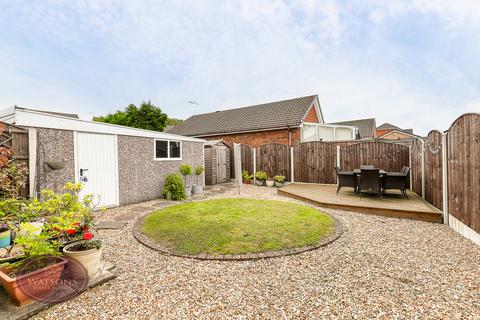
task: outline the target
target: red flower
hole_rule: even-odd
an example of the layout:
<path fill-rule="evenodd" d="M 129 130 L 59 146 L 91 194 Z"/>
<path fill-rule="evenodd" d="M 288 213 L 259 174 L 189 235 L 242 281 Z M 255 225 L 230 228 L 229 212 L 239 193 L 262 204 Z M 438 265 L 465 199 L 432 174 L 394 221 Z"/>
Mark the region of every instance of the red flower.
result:
<path fill-rule="evenodd" d="M 91 240 L 93 238 L 93 234 L 89 232 L 87 232 L 83 234 L 83 239 L 86 240 Z"/>
<path fill-rule="evenodd" d="M 70 235 L 72 235 L 76 233 L 76 230 L 71 229 L 67 229 L 69 230 L 66 230 L 66 233 Z"/>
<path fill-rule="evenodd" d="M 88 225 L 86 226 L 84 226 L 82 227 L 83 231 L 88 231 L 89 227 Z"/>

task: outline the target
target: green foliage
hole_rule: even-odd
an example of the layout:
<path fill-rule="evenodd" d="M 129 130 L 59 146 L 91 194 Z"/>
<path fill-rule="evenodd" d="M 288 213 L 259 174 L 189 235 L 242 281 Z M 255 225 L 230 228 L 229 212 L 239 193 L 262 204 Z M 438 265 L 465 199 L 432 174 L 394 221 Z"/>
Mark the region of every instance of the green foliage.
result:
<path fill-rule="evenodd" d="M 174 173 L 167 175 L 165 186 L 163 192 L 163 196 L 167 199 L 169 195 L 170 196 L 172 200 L 181 200 L 185 199 L 186 195 L 185 194 L 185 187 L 181 178 L 179 174 L 175 173 Z"/>
<path fill-rule="evenodd" d="M 167 119 L 167 115 L 149 101 L 143 101 L 139 108 L 133 104 L 131 104 L 123 111 L 118 111 L 115 113 L 93 118 L 94 121 L 103 122 L 137 128 L 159 131 L 163 131 L 166 125 Z"/>
<path fill-rule="evenodd" d="M 197 166 L 195 169 L 195 175 L 198 176 L 202 175 L 202 174 L 204 171 L 204 167 L 200 165 L 201 166 Z"/>
<path fill-rule="evenodd" d="M 256 171 L 255 176 L 256 179 L 262 181 L 263 181 L 267 180 L 268 176 L 266 172 L 262 171 Z"/>
<path fill-rule="evenodd" d="M 275 181 L 279 183 L 284 183 L 286 179 L 286 177 L 282 175 L 277 175 L 272 179 Z"/>
<path fill-rule="evenodd" d="M 183 166 L 182 164 L 179 170 L 180 173 L 185 176 L 193 174 L 192 173 L 192 166 L 191 166 L 187 164 L 183 164 Z"/>
<path fill-rule="evenodd" d="M 168 125 L 177 125 L 182 123 L 184 121 L 180 119 L 172 118 L 168 117 L 165 124 Z"/>
<path fill-rule="evenodd" d="M 242 178 L 245 180 L 251 180 L 253 177 L 253 175 L 249 174 L 250 173 L 246 170 L 243 170 L 242 173 Z"/>
<path fill-rule="evenodd" d="M 26 165 L 22 164 L 15 160 L 9 160 L 7 164 L 0 168 L 0 199 L 19 198 L 21 189 L 26 186 L 27 179 L 27 175 L 28 171 Z"/>

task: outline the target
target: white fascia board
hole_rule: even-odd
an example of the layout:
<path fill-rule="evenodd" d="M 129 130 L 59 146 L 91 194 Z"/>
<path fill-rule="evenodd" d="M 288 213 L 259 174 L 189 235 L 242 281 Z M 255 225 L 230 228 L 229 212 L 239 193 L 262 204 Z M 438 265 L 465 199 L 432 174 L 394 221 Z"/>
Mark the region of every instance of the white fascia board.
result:
<path fill-rule="evenodd" d="M 11 124 L 14 124 L 15 122 L 15 107 L 11 107 L 0 111 L 0 121 Z"/>
<path fill-rule="evenodd" d="M 206 140 L 178 135 L 141 129 L 133 128 L 117 125 L 92 121 L 76 119 L 62 116 L 47 114 L 41 112 L 19 108 L 15 108 L 15 124 L 20 126 L 31 127 L 45 128 L 76 131 L 130 136 L 156 138 L 156 139 L 173 140 L 186 141 L 204 143 Z"/>
<path fill-rule="evenodd" d="M 355 130 L 358 128 L 354 126 L 341 125 L 323 124 L 317 123 L 313 123 L 305 122 L 305 124 L 310 125 L 315 125 L 320 127 L 335 128 L 344 128 L 348 129 Z"/>

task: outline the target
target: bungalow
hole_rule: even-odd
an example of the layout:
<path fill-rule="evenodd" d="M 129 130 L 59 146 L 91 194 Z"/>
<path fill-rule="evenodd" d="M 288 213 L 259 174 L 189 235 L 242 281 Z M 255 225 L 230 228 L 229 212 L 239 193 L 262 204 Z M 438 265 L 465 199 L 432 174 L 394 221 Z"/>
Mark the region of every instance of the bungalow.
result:
<path fill-rule="evenodd" d="M 59 191 L 66 182 L 84 181 L 85 185 L 82 194 L 95 194 L 98 205 L 107 206 L 116 206 L 150 200 L 160 197 L 167 175 L 172 172 L 178 172 L 180 165 L 186 163 L 194 166 L 203 165 L 203 148 L 204 140 L 177 135 L 97 122 L 81 120 L 75 115 L 50 112 L 15 107 L 0 111 L 0 121 L 24 129 L 26 138 L 22 152 L 28 157 L 30 195 L 35 196 L 39 190 L 47 188 Z"/>
<path fill-rule="evenodd" d="M 325 124 L 323 115 L 317 95 L 303 97 L 220 111 L 192 116 L 180 124 L 175 126 L 167 131 L 170 133 L 210 140 L 222 140 L 228 144 L 239 143 L 255 147 L 265 144 L 272 143 L 286 144 L 291 146 L 298 142 L 321 140 L 325 141 L 346 140 L 352 140 L 356 138 L 356 127 L 348 125 Z"/>
<path fill-rule="evenodd" d="M 423 138 L 413 133 L 413 129 L 402 129 L 396 126 L 389 123 L 385 123 L 378 127 L 377 126 L 376 132 L 378 139 L 387 140 L 391 142 L 395 142 L 410 143 L 416 139 L 423 139 Z"/>

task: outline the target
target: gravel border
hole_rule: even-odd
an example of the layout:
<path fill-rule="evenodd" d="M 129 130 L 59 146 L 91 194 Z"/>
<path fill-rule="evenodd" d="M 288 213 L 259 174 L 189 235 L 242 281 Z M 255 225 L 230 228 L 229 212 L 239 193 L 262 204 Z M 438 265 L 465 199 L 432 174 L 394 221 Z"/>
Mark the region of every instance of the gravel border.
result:
<path fill-rule="evenodd" d="M 296 248 L 292 248 L 275 251 L 270 251 L 257 253 L 239 254 L 214 255 L 202 253 L 195 255 L 180 254 L 173 252 L 167 247 L 157 243 L 141 232 L 141 227 L 145 218 L 151 214 L 151 212 L 142 216 L 137 219 L 132 228 L 133 236 L 142 244 L 163 254 L 172 256 L 202 260 L 234 261 L 254 260 L 270 258 L 276 258 L 284 256 L 294 255 L 318 249 L 331 243 L 339 238 L 343 232 L 343 226 L 339 219 L 325 212 L 318 210 L 318 211 L 331 217 L 335 222 L 334 229 L 330 234 L 314 245 L 307 246 Z"/>

